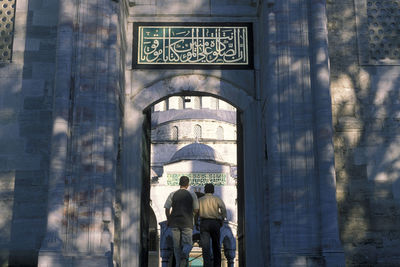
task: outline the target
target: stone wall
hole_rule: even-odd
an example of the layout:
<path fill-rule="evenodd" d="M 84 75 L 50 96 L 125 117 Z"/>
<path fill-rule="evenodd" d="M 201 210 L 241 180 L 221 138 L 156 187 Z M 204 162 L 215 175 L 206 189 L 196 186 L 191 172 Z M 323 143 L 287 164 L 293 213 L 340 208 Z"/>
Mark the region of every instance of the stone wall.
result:
<path fill-rule="evenodd" d="M 125 264 L 137 263 L 139 225 L 133 218 L 139 218 L 141 185 L 140 178 L 142 158 L 148 159 L 149 155 L 136 155 L 147 145 L 142 143 L 142 110 L 168 94 L 184 92 L 187 83 L 200 92 L 223 96 L 242 109 L 245 174 L 257 178 L 247 185 L 246 192 L 262 197 L 246 200 L 247 238 L 256 242 L 247 244 L 247 262 L 258 261 L 256 248 L 262 247 L 272 255 L 265 260 L 273 264 L 283 264 L 289 248 L 288 263 L 312 261 L 299 254 L 311 251 L 319 257 L 320 250 L 329 252 L 329 227 L 324 223 L 333 213 L 325 212 L 323 174 L 314 177 L 314 173 L 324 171 L 323 149 L 319 149 L 321 137 L 329 138 L 313 120 L 323 120 L 312 110 L 321 110 L 320 85 L 310 85 L 315 79 L 296 79 L 310 75 L 308 67 L 317 72 L 314 53 L 319 48 L 308 44 L 317 34 L 318 21 L 309 26 L 317 1 L 269 1 L 243 0 L 182 1 L 121 0 L 120 37 L 117 41 L 118 28 L 116 14 L 117 0 L 82 1 L 79 9 L 67 10 L 60 16 L 65 22 L 59 30 L 64 37 L 78 35 L 79 46 L 73 48 L 60 45 L 58 67 L 56 63 L 56 47 L 59 0 L 17 0 L 12 62 L 0 64 L 0 265 L 37 265 L 37 257 L 46 229 L 49 180 L 64 185 L 66 176 L 49 179 L 51 129 L 56 108 L 52 101 L 61 99 L 68 109 L 71 95 L 74 100 L 72 149 L 67 158 L 77 167 L 72 171 L 64 160 L 69 179 L 79 177 L 70 188 L 72 205 L 81 200 L 79 219 L 68 217 L 74 228 L 68 228 L 69 253 L 94 252 L 101 256 L 108 244 L 101 244 L 103 226 L 110 220 L 111 198 L 105 193 L 112 191 L 117 165 L 116 158 L 118 138 L 119 116 L 123 89 L 128 97 L 125 108 L 124 163 L 119 177 L 115 211 L 115 261 Z M 389 47 L 398 44 L 391 26 L 398 27 L 399 7 L 396 0 L 327 0 L 335 156 L 340 233 L 348 266 L 400 266 L 398 251 L 400 244 L 400 190 L 399 163 L 400 77 L 398 49 Z M 181 21 L 212 21 L 255 20 L 256 70 L 187 70 L 139 71 L 131 70 L 131 29 L 133 21 L 146 21 L 159 15 L 158 20 L 170 20 L 175 13 L 182 14 Z M 74 71 L 74 80 L 68 75 L 63 76 L 63 63 L 78 66 Z M 259 129 L 261 107 L 266 124 L 264 137 Z M 59 231 L 65 233 L 61 220 L 65 218 L 62 209 L 56 222 Z M 75 233 L 92 234 L 91 240 L 73 238 Z M 63 190 L 55 203 L 64 206 Z M 256 225 L 267 225 L 271 219 L 271 228 L 256 229 Z M 163 80 L 171 84 L 171 91 L 165 91 Z M 123 203 L 125 221 L 121 222 L 120 210 Z M 211 87 L 205 90 L 202 86 L 204 78 Z M 59 114 L 68 119 L 63 105 Z M 259 14 L 258 3 L 267 3 Z M 59 194 L 57 184 L 49 192 Z M 119 52 L 127 62 L 118 62 Z M 78 16 L 83 24 L 75 24 Z M 55 77 L 60 78 L 55 89 Z M 268 168 L 258 168 L 267 162 Z M 316 30 L 309 37 L 308 30 Z M 277 97 L 287 102 L 276 102 Z M 315 229 L 307 228 L 314 222 Z M 270 237 L 271 247 L 265 242 Z M 70 96 L 71 84 L 75 90 Z M 77 58 L 67 55 L 68 50 Z M 86 176 L 88 183 L 81 183 Z"/>
<path fill-rule="evenodd" d="M 121 95 L 119 89 L 119 76 L 118 21 L 117 4 L 113 1 L 100 0 L 96 1 L 60 1 L 60 23 L 58 28 L 56 78 L 53 117 L 52 155 L 50 168 L 48 196 L 49 207 L 46 234 L 39 252 L 39 266 L 104 266 L 112 263 L 112 239 L 114 224 L 112 217 L 114 213 L 113 204 L 117 163 L 118 133 L 120 125 L 119 99 Z"/>
<path fill-rule="evenodd" d="M 126 0 L 130 6 L 129 11 L 128 25 L 138 22 L 157 21 L 201 22 L 254 22 L 254 70 L 133 70 L 127 74 L 126 95 L 131 101 L 125 103 L 124 133 L 125 151 L 123 155 L 124 187 L 122 202 L 124 209 L 122 220 L 132 231 L 123 233 L 121 258 L 123 264 L 138 266 L 139 261 L 134 253 L 138 248 L 140 232 L 138 194 L 142 192 L 140 172 L 147 160 L 136 152 L 147 149 L 139 139 L 142 134 L 143 109 L 173 94 L 190 94 L 192 90 L 198 94 L 212 94 L 233 104 L 240 111 L 238 131 L 241 138 L 238 148 L 238 176 L 249 178 L 239 184 L 243 191 L 238 200 L 239 217 L 244 219 L 238 223 L 244 238 L 239 243 L 239 261 L 247 266 L 323 266 L 343 266 L 344 259 L 338 237 L 336 201 L 334 185 L 331 110 L 329 84 L 324 1 L 297 0 L 293 1 L 260 1 L 244 0 L 210 1 L 206 0 L 190 1 L 169 0 L 160 1 Z M 133 47 L 133 38 L 127 38 L 127 47 Z M 246 94 L 238 99 L 237 94 Z"/>
<path fill-rule="evenodd" d="M 399 155 L 400 147 L 398 142 L 400 135 L 399 121 L 400 101 L 399 95 L 400 69 L 395 60 L 397 47 L 387 53 L 388 46 L 392 41 L 392 32 L 385 29 L 386 25 L 390 28 L 392 23 L 394 28 L 399 27 L 398 16 L 400 10 L 397 1 L 387 1 L 331 0 L 327 2 L 329 37 L 329 47 L 331 66 L 331 85 L 333 117 L 335 133 L 334 137 L 340 233 L 345 251 L 347 266 L 396 266 L 400 264 L 398 249 L 400 245 L 400 198 Z M 372 15 L 384 12 L 384 18 Z M 386 10 L 375 10 L 378 6 Z"/>
<path fill-rule="evenodd" d="M 12 58 L 11 62 L 2 63 L 0 67 L 0 208 L 1 212 L 0 221 L 0 266 L 36 266 L 38 250 L 45 232 L 47 212 L 47 193 L 49 158 L 52 115 L 52 107 L 55 61 L 55 48 L 57 31 L 58 11 L 58 0 L 17 0 L 16 4 L 15 29 Z"/>

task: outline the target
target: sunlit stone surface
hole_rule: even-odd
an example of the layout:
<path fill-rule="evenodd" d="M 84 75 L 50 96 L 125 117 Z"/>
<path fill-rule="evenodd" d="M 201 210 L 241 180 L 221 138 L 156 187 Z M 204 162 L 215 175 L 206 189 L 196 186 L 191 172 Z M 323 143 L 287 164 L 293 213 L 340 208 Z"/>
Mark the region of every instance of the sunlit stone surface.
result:
<path fill-rule="evenodd" d="M 0 66 L 0 266 L 162 266 L 163 253 L 160 249 L 160 222 L 165 220 L 161 206 L 181 170 L 192 175 L 195 183 L 191 190 L 202 190 L 201 177 L 213 177 L 218 184 L 217 191 L 229 206 L 229 228 L 237 243 L 234 265 L 246 266 L 399 266 L 400 232 L 399 131 L 400 107 L 399 32 L 399 3 L 395 0 L 296 0 L 191 0 L 18 0 L 1 2 L 0 52 L 3 62 Z M 219 44 L 233 45 L 227 48 L 202 49 L 220 56 L 229 51 L 248 52 L 254 64 L 245 68 L 220 66 L 187 66 L 180 68 L 135 68 L 133 63 L 136 54 L 134 29 L 138 22 L 189 25 L 227 25 L 250 24 L 248 49 L 234 49 L 235 45 L 210 35 Z M 171 160 L 176 152 L 190 146 L 199 148 Z M 179 53 L 186 55 L 203 42 L 189 40 L 194 45 Z M 200 255 L 197 247 L 193 255 Z"/>

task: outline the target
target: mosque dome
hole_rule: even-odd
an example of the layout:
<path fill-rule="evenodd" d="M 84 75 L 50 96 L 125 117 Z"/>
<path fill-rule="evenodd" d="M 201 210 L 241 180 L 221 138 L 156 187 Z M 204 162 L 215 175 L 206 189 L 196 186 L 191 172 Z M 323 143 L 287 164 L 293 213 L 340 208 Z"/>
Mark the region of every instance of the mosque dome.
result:
<path fill-rule="evenodd" d="M 212 161 L 221 163 L 225 163 L 223 159 L 216 150 L 209 146 L 204 144 L 198 143 L 196 142 L 185 146 L 176 152 L 175 153 L 172 157 L 169 163 L 178 162 L 178 161 L 187 160 L 193 160 Z"/>

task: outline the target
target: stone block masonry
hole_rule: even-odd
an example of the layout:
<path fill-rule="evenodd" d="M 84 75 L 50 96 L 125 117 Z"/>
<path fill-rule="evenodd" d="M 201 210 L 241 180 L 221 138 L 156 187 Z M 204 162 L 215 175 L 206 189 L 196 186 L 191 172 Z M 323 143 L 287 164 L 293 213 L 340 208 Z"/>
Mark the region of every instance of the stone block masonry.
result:
<path fill-rule="evenodd" d="M 52 113 L 55 57 L 56 29 L 58 18 L 58 1 L 26 0 L 17 0 L 16 4 L 14 45 L 12 57 L 12 61 L 0 66 L 0 190 L 0 207 L 2 214 L 0 221 L 0 266 L 36 266 L 38 253 L 45 231 L 47 211 L 47 190 L 50 148 Z"/>
<path fill-rule="evenodd" d="M 341 0 L 328 2 L 329 47 L 331 66 L 331 82 L 333 120 L 334 120 L 335 167 L 337 175 L 337 195 L 339 211 L 339 223 L 341 239 L 344 245 L 347 266 L 400 266 L 400 258 L 394 248 L 400 245 L 400 223 L 398 217 L 400 213 L 399 188 L 400 178 L 398 170 L 399 158 L 399 139 L 400 133 L 396 116 L 399 111 L 399 103 L 400 69 L 393 59 L 397 49 L 388 50 L 386 46 L 399 40 L 390 39 L 392 19 L 396 17 L 400 9 L 396 1 L 377 1 Z M 388 38 L 388 42 L 378 45 L 382 40 Z M 371 29 L 363 33 L 362 28 L 367 28 Z M 384 17 L 381 12 L 386 12 Z"/>
<path fill-rule="evenodd" d="M 58 31 L 55 100 L 59 105 L 55 106 L 53 118 L 53 129 L 59 132 L 59 137 L 53 135 L 52 162 L 49 169 L 50 175 L 48 215 L 46 235 L 40 249 L 38 266 L 56 266 L 68 264 L 79 266 L 85 262 L 91 266 L 104 266 L 106 261 L 112 261 L 112 237 L 114 225 L 112 218 L 114 183 L 116 168 L 118 133 L 120 125 L 118 110 L 118 85 L 117 18 L 116 3 L 108 0 L 85 0 L 76 2 L 60 1 L 60 23 Z M 33 107 L 40 99 L 31 99 Z M 86 255 L 91 255 L 90 259 L 86 259 Z"/>
<path fill-rule="evenodd" d="M 148 176 L 147 123 L 144 109 L 172 95 L 193 94 L 217 96 L 235 105 L 239 112 L 238 176 L 244 177 L 239 186 L 244 189 L 237 203 L 244 219 L 238 223 L 243 231 L 239 262 L 248 266 L 343 266 L 343 246 L 347 266 L 399 266 L 400 228 L 400 126 L 400 74 L 396 33 L 400 8 L 397 0 L 193 0 L 119 0 L 2 0 L 16 4 L 11 62 L 0 63 L 0 266 L 106 266 L 115 263 L 125 266 L 144 266 L 146 261 L 143 228 L 146 224 L 144 190 Z M 253 23 L 255 69 L 247 70 L 165 70 L 132 70 L 133 24 L 140 21 L 176 22 Z M 114 182 L 117 177 L 120 183 L 116 194 Z M 328 17 L 326 33 L 325 3 Z"/>

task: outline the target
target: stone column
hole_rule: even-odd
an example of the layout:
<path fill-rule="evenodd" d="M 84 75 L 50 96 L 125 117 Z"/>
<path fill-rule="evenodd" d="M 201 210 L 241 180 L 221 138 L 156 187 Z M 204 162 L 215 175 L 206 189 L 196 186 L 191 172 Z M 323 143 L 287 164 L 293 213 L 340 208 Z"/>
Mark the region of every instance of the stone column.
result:
<path fill-rule="evenodd" d="M 270 261 L 274 260 L 280 252 L 283 247 L 282 217 L 281 200 L 281 166 L 280 147 L 279 124 L 279 99 L 278 76 L 277 31 L 276 27 L 275 0 L 270 0 L 267 5 L 263 5 L 263 12 L 262 12 L 264 27 L 263 35 L 264 39 L 264 55 L 268 60 L 263 61 L 262 69 L 263 73 L 261 83 L 265 85 L 266 90 L 265 95 L 265 103 L 263 113 L 265 117 L 266 123 L 265 135 L 266 145 L 265 151 L 267 159 L 267 172 L 264 176 L 268 181 L 268 203 L 269 225 Z"/>
<path fill-rule="evenodd" d="M 93 255 L 92 261 L 104 262 L 109 260 L 104 257 L 110 257 L 113 225 L 113 200 L 114 196 L 118 139 L 120 123 L 119 105 L 120 93 L 118 86 L 118 58 L 117 35 L 118 31 L 117 6 L 116 2 L 105 0 L 81 0 L 79 3 L 76 26 L 77 34 L 76 38 L 75 57 L 76 63 L 74 77 L 76 91 L 73 96 L 74 105 L 73 110 L 70 157 L 71 163 L 71 182 L 68 186 L 68 211 L 66 235 L 67 244 L 65 250 L 70 254 L 86 254 Z"/>
<path fill-rule="evenodd" d="M 118 29 L 118 3 L 106 0 L 81 0 L 79 1 L 61 1 L 59 34 L 57 51 L 58 55 L 58 62 L 56 91 L 52 164 L 52 171 L 50 175 L 48 235 L 41 250 L 45 254 L 49 247 L 55 247 L 58 257 L 63 260 L 53 260 L 48 261 L 39 259 L 40 266 L 63 266 L 69 264 L 75 266 L 106 266 L 112 262 L 113 223 L 113 208 L 116 172 L 117 150 L 119 136 L 120 120 L 119 102 L 121 97 L 118 81 L 119 77 L 119 56 L 117 39 Z M 51 242 L 47 240 L 57 240 L 57 246 Z"/>
<path fill-rule="evenodd" d="M 333 169 L 333 149 L 329 150 L 328 144 L 332 145 L 332 131 L 324 132 L 325 127 L 331 127 L 331 114 L 325 112 L 331 108 L 329 94 L 329 69 L 326 76 L 315 75 L 324 72 L 327 67 L 327 54 L 323 57 L 325 61 L 316 63 L 321 57 L 315 57 L 323 47 L 326 51 L 327 43 L 321 44 L 320 39 L 326 40 L 326 32 L 321 32 L 320 12 L 314 8 L 317 3 L 308 0 L 286 1 L 276 1 L 270 0 L 263 3 L 262 23 L 267 24 L 267 31 L 263 33 L 265 48 L 262 70 L 264 74 L 261 79 L 265 104 L 263 114 L 265 115 L 268 165 L 267 178 L 269 182 L 269 205 L 271 266 L 286 266 L 294 264 L 301 266 L 330 266 L 331 261 L 325 256 L 325 249 L 322 253 L 319 249 L 329 242 L 325 236 L 332 236 L 332 232 L 326 228 L 337 227 L 336 205 L 336 199 L 331 197 L 335 195 L 335 188 L 329 185 L 328 181 L 334 181 L 334 176 L 330 173 Z M 331 218 L 330 227 L 327 223 L 327 218 Z M 336 242 L 338 239 L 329 239 Z"/>
<path fill-rule="evenodd" d="M 310 61 L 308 4 L 306 0 L 268 2 L 269 6 L 264 19 L 271 24 L 269 28 L 269 48 L 267 52 L 271 54 L 265 57 L 270 60 L 266 66 L 269 76 L 264 88 L 266 94 L 267 126 L 269 183 L 270 187 L 270 236 L 271 258 L 270 265 L 275 266 L 288 266 L 292 265 L 305 266 L 318 265 L 320 261 L 320 253 L 317 249 L 319 245 L 318 188 L 314 162 L 315 158 L 313 129 L 312 90 L 310 79 Z"/>
<path fill-rule="evenodd" d="M 143 170 L 143 162 L 147 161 L 143 158 L 142 152 L 144 148 L 142 138 L 144 135 L 142 126 L 145 119 L 144 115 L 141 109 L 132 104 L 131 99 L 126 99 L 125 106 L 124 131 L 124 149 L 122 157 L 123 173 L 123 183 L 122 181 L 123 190 L 121 198 L 123 210 L 121 216 L 121 262 L 122 266 L 140 267 L 141 235 L 141 199 L 143 178 L 142 174 Z"/>
<path fill-rule="evenodd" d="M 42 267 L 59 266 L 63 266 L 62 250 L 64 246 L 65 235 L 64 226 L 65 219 L 64 214 L 64 192 L 67 179 L 68 144 L 69 140 L 70 129 L 69 125 L 71 113 L 70 114 L 71 103 L 70 99 L 74 84 L 72 76 L 74 45 L 74 26 L 76 11 L 76 6 L 74 1 L 60 1 L 59 10 L 59 18 L 56 61 L 56 70 L 53 115 L 53 130 L 51 142 L 51 160 L 49 174 L 48 206 L 47 232 L 42 244 L 39 253 L 38 266 Z"/>
<path fill-rule="evenodd" d="M 313 53 L 312 58 L 312 77 L 313 89 L 315 126 L 314 130 L 316 143 L 316 159 L 319 182 L 320 220 L 322 256 L 324 256 L 325 266 L 345 266 L 344 253 L 339 238 L 337 202 L 336 199 L 336 180 L 334 166 L 334 156 L 332 120 L 330 85 L 330 77 L 328 47 L 327 36 L 328 38 L 326 11 L 325 0 L 310 0 L 311 28 L 311 45 Z"/>
<path fill-rule="evenodd" d="M 159 222 L 161 234 L 160 237 L 160 254 L 162 261 L 162 267 L 168 267 L 170 259 L 172 259 L 173 252 L 172 237 L 171 229 L 169 228 L 168 227 L 166 221 L 164 221 L 160 223 Z"/>
<path fill-rule="evenodd" d="M 266 182 L 263 178 L 262 174 L 263 170 L 262 164 L 263 156 L 263 151 L 259 141 L 262 140 L 261 128 L 259 124 L 261 120 L 261 111 L 259 101 L 253 101 L 249 107 L 240 114 L 243 126 L 243 142 L 248 145 L 243 146 L 243 158 L 244 176 L 237 179 L 243 179 L 244 189 L 244 211 L 245 221 L 244 225 L 245 245 L 244 251 L 245 255 L 246 266 L 260 266 L 260 261 L 266 262 L 268 255 L 264 255 L 260 258 L 260 251 L 266 251 L 265 237 L 267 229 L 259 226 L 268 224 L 265 217 L 266 211 L 266 204 L 263 202 L 266 191 Z M 251 140 L 258 140 L 252 143 Z"/>
<path fill-rule="evenodd" d="M 229 225 L 229 223 L 225 222 L 223 226 L 221 227 L 220 232 L 220 242 L 222 243 L 224 254 L 227 260 L 227 266 L 230 267 L 234 267 L 235 260 L 236 254 L 236 239 L 233 235 L 232 230 Z"/>

